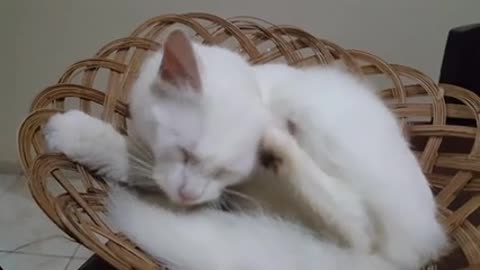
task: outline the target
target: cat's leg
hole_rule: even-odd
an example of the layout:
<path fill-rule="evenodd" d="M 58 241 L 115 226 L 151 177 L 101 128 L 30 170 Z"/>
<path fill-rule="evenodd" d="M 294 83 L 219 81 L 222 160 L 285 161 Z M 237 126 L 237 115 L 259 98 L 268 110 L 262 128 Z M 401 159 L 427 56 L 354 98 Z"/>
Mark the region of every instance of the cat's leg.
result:
<path fill-rule="evenodd" d="M 107 205 L 110 224 L 117 230 L 123 233 L 148 253 L 158 260 L 168 265 L 171 270 L 202 270 L 206 269 L 217 270 L 289 270 L 293 269 L 316 270 L 322 269 L 335 270 L 344 269 L 375 270 L 393 269 L 378 256 L 355 251 L 348 248 L 341 248 L 333 243 L 315 238 L 312 234 L 302 227 L 280 219 L 259 214 L 236 214 L 207 209 L 198 209 L 194 211 L 175 213 L 155 205 L 149 204 L 130 194 L 120 189 L 114 189 L 110 195 L 110 199 Z"/>
<path fill-rule="evenodd" d="M 337 179 L 329 175 L 322 170 L 317 165 L 304 150 L 299 147 L 294 138 L 287 133 L 279 129 L 272 128 L 266 132 L 263 141 L 263 151 L 269 152 L 274 156 L 279 158 L 277 166 L 275 168 L 279 178 L 289 181 L 289 183 L 323 220 L 329 228 L 335 231 L 346 241 L 348 245 L 358 250 L 369 252 L 371 251 L 374 239 L 374 230 L 372 222 L 368 214 L 367 208 L 360 196 L 356 193 L 341 179 Z"/>
<path fill-rule="evenodd" d="M 49 119 L 43 130 L 44 137 L 49 151 L 63 153 L 69 158 L 93 170 L 96 170 L 100 175 L 105 176 L 108 180 L 124 182 L 128 179 L 128 152 L 126 139 L 109 124 L 78 110 L 72 110 L 67 112 L 55 114 Z"/>

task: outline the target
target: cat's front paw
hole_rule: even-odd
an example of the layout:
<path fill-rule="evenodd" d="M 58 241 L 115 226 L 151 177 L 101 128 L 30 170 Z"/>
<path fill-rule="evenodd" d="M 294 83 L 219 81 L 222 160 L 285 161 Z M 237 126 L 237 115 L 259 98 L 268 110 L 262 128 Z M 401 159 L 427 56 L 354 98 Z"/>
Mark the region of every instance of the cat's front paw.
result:
<path fill-rule="evenodd" d="M 97 125 L 96 121 L 101 121 L 90 116 L 83 112 L 77 110 L 74 110 L 63 113 L 57 113 L 50 118 L 42 130 L 48 151 L 52 152 L 63 153 L 67 155 L 75 154 L 76 151 L 81 149 L 87 143 L 86 138 L 90 137 L 89 133 L 96 128 Z"/>

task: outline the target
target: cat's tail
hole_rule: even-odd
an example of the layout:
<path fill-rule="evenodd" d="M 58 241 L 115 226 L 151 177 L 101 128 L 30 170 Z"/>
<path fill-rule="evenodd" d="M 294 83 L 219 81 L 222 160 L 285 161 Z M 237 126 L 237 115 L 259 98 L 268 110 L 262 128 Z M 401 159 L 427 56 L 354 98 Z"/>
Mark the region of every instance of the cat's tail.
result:
<path fill-rule="evenodd" d="M 172 233 L 172 232 L 186 230 L 180 226 L 189 225 L 178 222 L 173 223 L 177 216 L 173 213 L 144 201 L 139 197 L 125 190 L 117 184 L 111 189 L 107 202 L 108 220 L 113 229 L 123 233 L 162 264 L 169 267 L 169 269 L 191 269 L 186 258 L 199 257 L 193 260 L 198 261 L 202 259 L 200 254 L 188 252 L 191 247 L 187 245 L 183 247 L 178 245 L 185 242 L 192 235 Z M 185 252 L 178 252 L 183 249 Z M 192 231 L 196 229 L 192 228 Z"/>
<path fill-rule="evenodd" d="M 394 269 L 380 258 L 372 255 L 355 253 L 350 250 L 339 248 L 335 244 L 316 238 L 302 227 L 279 219 L 260 214 L 254 215 L 234 214 L 208 209 L 185 212 L 172 212 L 156 205 L 148 204 L 137 197 L 123 190 L 117 188 L 110 195 L 108 205 L 109 219 L 113 227 L 122 232 L 145 251 L 161 262 L 168 265 L 170 269 L 195 270 L 207 269 L 218 270 L 238 270 L 242 269 L 261 270 L 271 270 L 303 269 L 307 270 L 328 269 L 359 269 L 386 270 Z"/>

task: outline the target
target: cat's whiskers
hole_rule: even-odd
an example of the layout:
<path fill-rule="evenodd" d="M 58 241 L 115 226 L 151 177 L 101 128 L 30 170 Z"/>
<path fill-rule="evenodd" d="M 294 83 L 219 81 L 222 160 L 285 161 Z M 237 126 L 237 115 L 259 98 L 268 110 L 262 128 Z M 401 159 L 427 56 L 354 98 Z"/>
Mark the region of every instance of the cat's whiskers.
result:
<path fill-rule="evenodd" d="M 148 149 L 148 147 L 139 139 L 134 135 L 132 135 L 128 137 L 128 140 L 129 146 L 133 146 L 137 149 L 143 153 L 151 153 Z"/>
<path fill-rule="evenodd" d="M 133 162 L 133 164 L 140 165 L 147 169 L 151 169 L 152 167 L 151 163 L 148 162 L 148 160 L 144 160 L 137 156 L 131 153 L 129 153 L 129 161 Z"/>
<path fill-rule="evenodd" d="M 150 166 L 149 164 L 142 162 L 138 162 L 132 159 L 129 159 L 129 166 L 135 166 L 139 168 L 147 169 L 148 170 L 152 170 L 153 166 Z"/>
<path fill-rule="evenodd" d="M 253 204 L 256 207 L 254 208 L 260 209 L 262 208 L 260 203 L 258 202 L 253 198 L 252 197 L 237 191 L 230 189 L 225 189 L 224 191 L 226 194 L 235 196 L 248 202 Z M 229 201 L 229 205 L 230 204 L 236 208 L 238 209 L 242 209 L 243 208 L 239 207 L 238 206 L 235 202 L 231 201 Z"/>
<path fill-rule="evenodd" d="M 236 202 L 229 200 L 231 201 L 222 201 L 222 205 L 226 210 L 236 212 L 242 212 L 243 208 L 242 210 L 241 207 L 238 206 Z"/>
<path fill-rule="evenodd" d="M 146 168 L 141 168 L 133 166 L 130 166 L 129 176 L 132 177 L 141 177 L 148 178 L 153 180 L 153 178 L 151 170 L 145 169 Z"/>
<path fill-rule="evenodd" d="M 139 178 L 145 178 L 149 180 L 149 181 L 153 181 L 152 174 L 152 166 L 145 162 L 137 162 L 138 158 L 131 154 L 129 154 L 129 179 L 134 179 L 136 183 L 137 182 Z"/>
<path fill-rule="evenodd" d="M 215 201 L 216 206 L 217 204 L 218 209 L 220 209 L 228 211 L 234 210 L 232 209 L 231 209 L 229 205 L 225 199 L 225 196 L 222 196 L 222 197 Z"/>
<path fill-rule="evenodd" d="M 129 163 L 133 165 L 140 166 L 147 169 L 151 169 L 153 166 L 147 161 L 142 160 L 137 157 L 133 156 L 129 156 Z"/>
<path fill-rule="evenodd" d="M 151 172 L 151 171 L 143 169 L 138 169 L 132 168 L 129 173 L 129 176 L 132 177 L 140 177 L 147 178 L 153 180 L 153 178 Z"/>
<path fill-rule="evenodd" d="M 150 150 L 143 142 L 134 136 L 130 136 L 129 138 L 128 136 L 128 144 L 129 154 L 133 154 L 136 157 L 138 157 L 145 161 L 150 162 L 153 160 L 152 152 Z"/>
<path fill-rule="evenodd" d="M 207 208 L 215 210 L 221 209 L 222 203 L 221 201 L 213 201 L 206 204 Z"/>
<path fill-rule="evenodd" d="M 152 168 L 152 166 L 153 160 L 144 156 L 138 155 L 137 153 L 133 153 L 129 152 L 129 161 L 132 162 L 140 164 L 147 168 Z"/>

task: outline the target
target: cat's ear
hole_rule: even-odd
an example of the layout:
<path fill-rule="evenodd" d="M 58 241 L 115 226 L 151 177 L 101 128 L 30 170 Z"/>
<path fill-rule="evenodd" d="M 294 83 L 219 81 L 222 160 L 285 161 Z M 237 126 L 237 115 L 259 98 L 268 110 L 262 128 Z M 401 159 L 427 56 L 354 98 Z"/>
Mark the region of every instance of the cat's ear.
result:
<path fill-rule="evenodd" d="M 177 86 L 188 85 L 193 88 L 194 91 L 201 92 L 201 81 L 197 62 L 191 42 L 184 32 L 177 30 L 169 34 L 164 44 L 162 61 L 158 73 L 161 79 L 172 85 Z"/>

